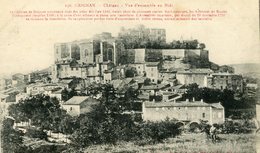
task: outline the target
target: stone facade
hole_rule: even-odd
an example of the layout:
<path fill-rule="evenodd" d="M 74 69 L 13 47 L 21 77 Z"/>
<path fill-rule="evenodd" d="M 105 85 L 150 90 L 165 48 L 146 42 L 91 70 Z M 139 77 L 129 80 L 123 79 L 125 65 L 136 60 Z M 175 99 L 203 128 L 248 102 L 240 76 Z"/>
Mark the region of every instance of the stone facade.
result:
<path fill-rule="evenodd" d="M 221 90 L 226 89 L 232 90 L 234 91 L 243 92 L 244 87 L 243 78 L 241 75 L 239 75 L 231 73 L 213 73 L 210 78 L 209 81 L 212 83 L 207 86 L 209 87 L 219 89 Z"/>
<path fill-rule="evenodd" d="M 219 103 L 208 104 L 202 101 L 196 101 L 190 102 L 187 101 L 183 102 L 157 102 L 159 103 L 151 102 L 144 102 L 143 105 L 143 118 L 144 120 L 157 121 L 165 120 L 167 117 L 171 119 L 177 119 L 181 121 L 198 122 L 198 124 L 200 120 L 208 121 L 209 124 L 220 123 L 224 123 L 225 119 L 224 107 Z"/>
<path fill-rule="evenodd" d="M 146 77 L 152 80 L 151 81 L 151 82 L 156 83 L 158 82 L 159 76 L 159 63 L 157 62 L 147 62 L 146 64 L 145 62 L 145 67 Z"/>
<path fill-rule="evenodd" d="M 79 116 L 81 114 L 87 113 L 87 112 L 91 111 L 91 106 L 96 104 L 99 102 L 95 99 L 87 96 L 75 96 L 73 97 L 67 101 L 62 104 L 62 106 L 67 112 L 69 114 L 72 116 Z"/>
<path fill-rule="evenodd" d="M 199 85 L 199 87 L 207 87 L 207 77 L 210 76 L 211 73 L 213 73 L 213 71 L 209 69 L 189 69 L 191 70 L 183 71 L 178 71 L 176 75 L 176 77 L 179 82 L 179 83 L 184 84 L 186 85 L 195 83 Z"/>

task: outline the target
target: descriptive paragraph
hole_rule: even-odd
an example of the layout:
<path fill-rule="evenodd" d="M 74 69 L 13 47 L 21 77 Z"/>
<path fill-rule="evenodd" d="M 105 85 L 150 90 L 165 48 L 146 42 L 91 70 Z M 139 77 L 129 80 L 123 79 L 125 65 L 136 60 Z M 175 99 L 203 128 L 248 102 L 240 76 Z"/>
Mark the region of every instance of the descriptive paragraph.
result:
<path fill-rule="evenodd" d="M 188 21 L 195 20 L 201 21 L 205 20 L 208 21 L 212 20 L 226 16 L 228 12 L 224 10 L 204 10 L 200 9 L 188 10 L 175 10 L 172 8 L 166 8 L 160 7 L 160 9 L 153 8 L 147 7 L 139 9 L 135 9 L 135 7 L 129 8 L 125 10 L 114 8 L 113 9 L 104 7 L 100 9 L 101 8 L 95 7 L 85 7 L 81 8 L 81 7 L 74 9 L 64 7 L 66 8 L 59 10 L 16 10 L 10 11 L 12 17 L 17 18 L 28 21 L 147 21 L 151 20 L 164 21 Z"/>

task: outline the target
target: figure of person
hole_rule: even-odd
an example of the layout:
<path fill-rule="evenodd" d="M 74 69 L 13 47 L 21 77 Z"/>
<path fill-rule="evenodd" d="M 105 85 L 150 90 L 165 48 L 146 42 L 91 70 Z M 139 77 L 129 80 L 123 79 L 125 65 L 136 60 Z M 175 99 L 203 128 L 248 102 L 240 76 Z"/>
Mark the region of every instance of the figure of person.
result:
<path fill-rule="evenodd" d="M 217 130 L 215 125 L 213 124 L 210 129 L 210 135 L 212 139 L 213 142 L 216 142 L 216 132 Z"/>

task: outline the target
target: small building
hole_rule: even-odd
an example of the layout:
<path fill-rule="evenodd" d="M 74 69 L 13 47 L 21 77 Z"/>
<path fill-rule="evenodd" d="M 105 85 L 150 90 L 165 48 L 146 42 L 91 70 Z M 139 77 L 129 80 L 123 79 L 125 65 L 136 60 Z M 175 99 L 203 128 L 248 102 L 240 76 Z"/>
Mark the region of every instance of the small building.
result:
<path fill-rule="evenodd" d="M 186 85 L 195 83 L 199 85 L 199 87 L 205 87 L 209 86 L 207 85 L 208 81 L 207 83 L 207 77 L 210 76 L 211 73 L 213 73 L 213 71 L 209 69 L 189 69 L 191 70 L 182 71 L 178 71 L 176 75 L 176 77 L 179 82 L 179 83 L 184 84 Z"/>
<path fill-rule="evenodd" d="M 132 63 L 134 64 L 129 64 L 130 67 L 134 67 L 136 71 L 138 76 L 144 76 L 145 72 L 145 64 L 143 63 Z"/>
<path fill-rule="evenodd" d="M 24 100 L 30 96 L 26 93 L 20 93 L 16 95 L 16 101 L 17 103 L 23 100 Z"/>
<path fill-rule="evenodd" d="M 158 84 L 156 85 L 152 85 L 142 86 L 140 89 L 141 93 L 145 93 L 146 92 L 150 94 L 151 95 L 160 95 L 160 93 L 168 87 L 170 87 L 170 85 L 168 84 Z"/>
<path fill-rule="evenodd" d="M 213 73 L 210 78 L 212 78 L 211 83 L 211 87 L 208 83 L 208 87 L 210 87 L 222 90 L 227 89 L 240 92 L 243 92 L 244 86 L 243 78 L 242 75 L 241 75 L 230 73 L 226 72 L 228 73 Z"/>
<path fill-rule="evenodd" d="M 144 102 L 142 107 L 143 115 L 143 120 L 148 121 L 146 120 L 153 121 L 158 121 L 165 120 L 167 117 L 171 119 L 176 119 L 180 121 L 191 122 L 198 122 L 201 120 L 206 121 L 210 124 L 219 123 L 224 123 L 225 119 L 225 115 L 224 108 L 220 103 L 213 103 L 209 104 L 202 101 L 191 101 L 193 102 L 186 101 L 182 101 L 180 102 Z"/>
<path fill-rule="evenodd" d="M 152 80 L 151 81 L 151 82 L 156 83 L 158 82 L 159 76 L 159 62 L 146 62 L 145 65 L 145 69 L 146 77 Z"/>
<path fill-rule="evenodd" d="M 98 100 L 93 98 L 89 96 L 75 96 L 73 97 L 67 101 L 62 104 L 62 106 L 67 112 L 69 114 L 72 116 L 79 116 L 81 114 L 87 113 L 91 111 L 91 107 L 96 104 L 98 104 Z"/>

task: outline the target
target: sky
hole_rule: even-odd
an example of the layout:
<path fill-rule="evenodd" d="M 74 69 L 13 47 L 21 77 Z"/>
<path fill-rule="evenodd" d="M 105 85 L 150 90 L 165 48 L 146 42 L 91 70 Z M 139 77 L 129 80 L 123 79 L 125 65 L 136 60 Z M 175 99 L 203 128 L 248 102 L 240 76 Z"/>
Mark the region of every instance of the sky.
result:
<path fill-rule="evenodd" d="M 227 64 L 248 63 L 260 63 L 259 40 L 259 23 L 258 0 L 212 0 L 208 1 L 204 0 L 163 0 L 159 2 L 154 0 L 99 0 L 95 1 L 91 0 L 86 1 L 82 0 L 48 0 L 44 1 L 34 0 L 26 0 L 20 1 L 8 0 L 1 0 L 0 5 L 3 9 L 0 10 L 0 73 L 7 74 L 20 72 L 25 73 L 35 70 L 45 68 L 54 63 L 54 43 L 59 42 L 68 42 L 81 39 L 90 38 L 95 34 L 103 32 L 110 32 L 116 37 L 121 27 L 132 28 L 139 24 L 142 24 L 149 28 L 166 28 L 167 41 L 177 40 L 181 38 L 186 39 L 196 39 L 206 44 L 206 49 L 209 50 L 209 57 L 211 61 L 221 65 Z M 47 22 L 41 21 L 28 22 L 21 19 L 14 18 L 8 13 L 12 10 L 51 10 L 64 9 L 64 4 L 75 3 L 108 3 L 112 4 L 121 3 L 139 3 L 148 4 L 169 3 L 174 5 L 174 10 L 227 10 L 226 16 L 209 21 L 169 21 L 165 22 L 157 21 L 144 21 L 140 22 L 132 21 L 90 21 L 51 21 Z"/>

